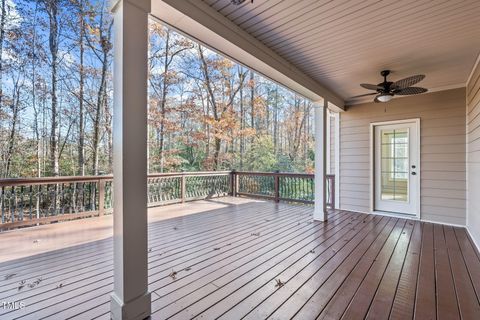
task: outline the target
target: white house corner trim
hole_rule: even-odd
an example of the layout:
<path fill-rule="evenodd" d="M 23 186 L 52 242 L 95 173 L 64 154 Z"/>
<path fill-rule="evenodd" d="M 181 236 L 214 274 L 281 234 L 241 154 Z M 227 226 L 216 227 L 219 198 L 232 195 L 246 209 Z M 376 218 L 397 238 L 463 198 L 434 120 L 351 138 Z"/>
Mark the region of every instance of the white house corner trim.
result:
<path fill-rule="evenodd" d="M 321 103 L 315 103 L 314 107 L 315 141 L 315 193 L 314 216 L 314 220 L 321 221 L 327 221 L 326 198 L 326 168 L 327 163 L 326 158 L 327 152 L 327 118 L 328 102 L 326 99 Z"/>

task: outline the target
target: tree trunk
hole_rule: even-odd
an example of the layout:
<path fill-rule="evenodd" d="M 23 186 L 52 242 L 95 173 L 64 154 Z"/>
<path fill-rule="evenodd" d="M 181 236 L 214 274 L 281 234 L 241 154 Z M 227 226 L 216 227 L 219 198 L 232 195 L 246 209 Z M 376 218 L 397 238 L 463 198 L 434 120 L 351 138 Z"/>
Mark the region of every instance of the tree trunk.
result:
<path fill-rule="evenodd" d="M 253 71 L 250 71 L 250 84 L 251 88 L 250 89 L 250 93 L 251 97 L 250 97 L 251 117 L 251 128 L 254 129 L 255 129 L 255 115 L 254 96 L 255 92 L 254 87 L 255 87 L 254 80 L 254 75 Z M 254 137 L 252 134 L 251 143 L 252 145 L 254 142 Z"/>
<path fill-rule="evenodd" d="M 273 119 L 273 135 L 274 151 L 276 158 L 278 155 L 278 86 L 276 83 L 275 88 L 275 98 L 274 102 Z"/>
<path fill-rule="evenodd" d="M 2 60 L 3 54 L 3 44 L 5 36 L 6 11 L 6 0 L 1 0 L 1 10 L 0 31 L 0 108 L 2 104 L 3 88 L 3 58 Z"/>
<path fill-rule="evenodd" d="M 13 99 L 11 107 L 12 111 L 12 124 L 9 137 L 7 156 L 7 160 L 5 174 L 5 178 L 9 178 L 11 169 L 12 159 L 15 143 L 16 130 L 17 126 L 19 109 L 20 95 L 20 88 L 18 88 L 18 81 L 15 86 Z"/>
<path fill-rule="evenodd" d="M 78 174 L 84 177 L 85 173 L 84 146 L 85 133 L 84 122 L 84 76 L 85 78 L 84 69 L 84 43 L 85 29 L 84 6 L 84 1 L 80 0 L 79 5 L 79 44 L 79 86 L 79 128 L 78 155 Z"/>
<path fill-rule="evenodd" d="M 103 16 L 102 14 L 99 30 L 100 28 L 100 35 L 99 35 L 102 52 L 102 56 L 101 61 L 102 65 L 101 74 L 100 85 L 97 94 L 97 100 L 94 121 L 93 151 L 93 166 L 92 170 L 94 175 L 98 175 L 99 171 L 99 155 L 100 133 L 100 129 L 101 121 L 107 96 L 106 95 L 106 80 L 108 68 L 108 54 L 111 48 L 110 38 L 111 36 L 111 29 L 112 25 L 111 22 L 106 35 L 104 35 L 103 26 Z"/>
<path fill-rule="evenodd" d="M 49 46 L 51 57 L 51 118 L 50 141 L 50 167 L 51 173 L 55 176 L 59 175 L 58 143 L 57 139 L 58 123 L 58 117 L 57 84 L 58 52 L 58 0 L 45 0 L 46 7 L 49 18 Z"/>
<path fill-rule="evenodd" d="M 219 157 L 221 146 L 221 139 L 217 137 L 215 137 L 215 142 L 214 159 L 214 170 L 218 170 L 219 168 Z"/>
<path fill-rule="evenodd" d="M 245 113 L 244 109 L 243 92 L 243 85 L 239 92 L 240 96 L 240 146 L 240 162 L 239 164 L 241 172 L 243 169 L 243 164 L 245 149 L 245 141 L 244 132 L 243 132 L 245 128 Z"/>
<path fill-rule="evenodd" d="M 167 92 L 168 86 L 167 80 L 167 76 L 169 64 L 168 62 L 169 58 L 170 31 L 167 31 L 165 43 L 164 71 L 163 84 L 162 89 L 162 93 L 160 103 L 160 112 L 161 116 L 160 123 L 160 127 L 159 152 L 160 172 L 164 172 L 164 152 L 165 130 L 166 103 Z"/>

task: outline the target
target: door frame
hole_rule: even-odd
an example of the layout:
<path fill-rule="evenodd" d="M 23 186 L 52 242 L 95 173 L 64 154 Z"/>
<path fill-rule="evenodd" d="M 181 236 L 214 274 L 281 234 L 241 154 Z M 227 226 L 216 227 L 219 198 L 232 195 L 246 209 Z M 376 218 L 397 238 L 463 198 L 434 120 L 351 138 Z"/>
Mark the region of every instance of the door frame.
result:
<path fill-rule="evenodd" d="M 405 218 L 412 218 L 420 220 L 421 216 L 421 148 L 420 129 L 421 131 L 420 118 L 412 118 L 408 119 L 403 119 L 379 122 L 371 122 L 369 135 L 370 145 L 369 151 L 370 161 L 370 213 L 400 217 Z M 418 162 L 416 170 L 418 174 L 418 191 L 416 197 L 416 215 L 408 215 L 400 213 L 394 213 L 375 210 L 375 127 L 377 126 L 397 124 L 402 124 L 404 123 L 415 123 L 417 130 L 416 136 L 411 138 L 416 139 L 417 146 L 417 156 Z"/>

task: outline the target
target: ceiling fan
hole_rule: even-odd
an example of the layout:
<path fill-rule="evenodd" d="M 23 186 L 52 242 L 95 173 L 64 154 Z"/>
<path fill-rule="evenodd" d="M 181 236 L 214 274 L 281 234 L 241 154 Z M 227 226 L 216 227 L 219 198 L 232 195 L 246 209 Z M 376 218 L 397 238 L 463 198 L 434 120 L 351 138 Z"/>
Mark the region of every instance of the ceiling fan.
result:
<path fill-rule="evenodd" d="M 427 92 L 428 89 L 420 87 L 415 87 L 411 86 L 421 81 L 425 78 L 425 75 L 416 75 L 412 76 L 393 82 L 387 81 L 387 77 L 390 73 L 390 70 L 385 70 L 381 71 L 381 77 L 383 75 L 384 81 L 376 85 L 372 84 L 367 84 L 363 83 L 359 85 L 364 88 L 370 90 L 375 90 L 376 92 L 372 93 L 364 94 L 351 97 L 351 99 L 366 96 L 372 95 L 376 95 L 374 102 L 387 102 L 391 100 L 395 95 L 413 95 Z"/>

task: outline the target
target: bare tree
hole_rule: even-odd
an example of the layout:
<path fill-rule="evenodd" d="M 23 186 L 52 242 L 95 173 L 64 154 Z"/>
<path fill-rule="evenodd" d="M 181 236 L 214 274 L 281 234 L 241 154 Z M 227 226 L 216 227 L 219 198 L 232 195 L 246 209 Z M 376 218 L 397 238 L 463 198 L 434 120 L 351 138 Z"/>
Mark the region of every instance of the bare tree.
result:
<path fill-rule="evenodd" d="M 41 0 L 44 5 L 46 11 L 49 19 L 49 47 L 51 58 L 51 113 L 50 146 L 50 167 L 51 173 L 56 177 L 59 173 L 59 164 L 57 132 L 58 130 L 58 106 L 57 87 L 58 69 L 59 65 L 58 58 L 59 42 L 58 44 L 59 32 L 58 26 L 59 6 L 59 0 Z"/>

